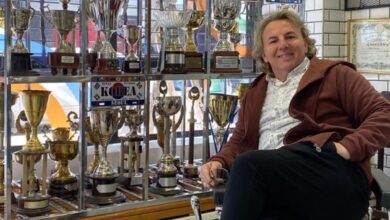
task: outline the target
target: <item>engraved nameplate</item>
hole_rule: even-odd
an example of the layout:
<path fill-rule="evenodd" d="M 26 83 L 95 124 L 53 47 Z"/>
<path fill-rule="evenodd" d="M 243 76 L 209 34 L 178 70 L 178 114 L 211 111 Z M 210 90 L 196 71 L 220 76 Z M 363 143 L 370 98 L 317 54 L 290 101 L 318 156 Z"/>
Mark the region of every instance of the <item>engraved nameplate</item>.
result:
<path fill-rule="evenodd" d="M 116 191 L 116 183 L 112 183 L 114 184 L 102 184 L 97 186 L 96 188 L 99 193 L 111 193 Z"/>
<path fill-rule="evenodd" d="M 130 62 L 128 66 L 130 70 L 131 69 L 139 69 L 140 67 L 139 63 L 134 62 Z"/>
<path fill-rule="evenodd" d="M 72 56 L 61 56 L 61 63 L 68 64 L 73 64 L 75 62 L 75 58 Z"/>
<path fill-rule="evenodd" d="M 232 69 L 238 68 L 238 57 L 236 56 L 216 56 L 216 68 L 219 69 L 223 69 L 230 68 L 228 69 L 234 68 Z"/>
<path fill-rule="evenodd" d="M 184 54 L 168 53 L 165 55 L 166 59 L 166 64 L 185 64 L 185 56 Z"/>
<path fill-rule="evenodd" d="M 33 209 L 44 208 L 48 206 L 48 200 L 42 200 L 40 201 L 36 201 L 32 202 L 26 201 L 24 203 L 24 208 L 31 209 Z"/>

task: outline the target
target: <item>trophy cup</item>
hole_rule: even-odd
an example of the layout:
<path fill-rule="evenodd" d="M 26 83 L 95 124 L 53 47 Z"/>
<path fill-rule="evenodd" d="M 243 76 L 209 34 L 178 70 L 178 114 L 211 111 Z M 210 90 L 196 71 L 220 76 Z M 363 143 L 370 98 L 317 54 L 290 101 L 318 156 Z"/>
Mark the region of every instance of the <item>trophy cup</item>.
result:
<path fill-rule="evenodd" d="M 212 118 L 217 124 L 219 128 L 216 129 L 214 134 L 215 136 L 215 153 L 219 152 L 227 138 L 228 132 L 228 128 L 225 132 L 225 126 L 229 124 L 230 119 L 236 108 L 238 98 L 237 96 L 222 94 L 210 94 L 210 98 L 209 107 Z"/>
<path fill-rule="evenodd" d="M 217 43 L 214 49 L 211 60 L 211 71 L 218 73 L 238 73 L 242 71 L 239 68 L 238 57 L 239 53 L 233 49 L 232 45 L 228 40 L 228 34 L 235 24 L 234 20 L 238 15 L 240 11 L 241 6 L 241 2 L 238 0 L 215 0 L 213 3 L 213 12 L 215 21 L 215 28 L 220 32 L 219 37 L 220 39 Z"/>
<path fill-rule="evenodd" d="M 133 109 L 127 109 L 125 116 L 125 123 L 130 129 L 130 133 L 125 137 L 121 137 L 121 156 L 120 173 L 119 182 L 123 185 L 127 186 L 131 186 L 142 185 L 143 176 L 140 170 L 141 155 L 142 151 L 141 141 L 143 141 L 143 137 L 140 135 L 138 133 L 139 126 L 143 123 L 143 113 Z M 127 152 L 127 168 L 128 172 L 124 175 L 125 169 L 125 155 Z"/>
<path fill-rule="evenodd" d="M 127 44 L 129 44 L 130 48 L 130 52 L 128 56 L 126 57 L 121 70 L 127 73 L 140 73 L 141 71 L 141 65 L 139 59 L 136 54 L 136 52 L 134 48 L 137 42 L 140 40 L 141 36 L 142 30 L 141 26 L 131 25 L 124 25 L 123 28 L 125 37 Z"/>
<path fill-rule="evenodd" d="M 25 31 L 29 28 L 30 20 L 34 15 L 36 11 L 32 8 L 26 8 L 22 9 L 16 8 L 11 3 L 11 30 L 16 36 L 16 40 L 15 45 L 11 46 L 11 70 L 15 72 L 16 75 L 19 71 L 23 74 L 28 74 L 31 69 L 32 69 L 30 56 L 33 54 L 28 52 L 30 51 L 24 46 L 22 39 Z"/>
<path fill-rule="evenodd" d="M 70 45 L 67 41 L 66 38 L 70 31 L 74 31 L 76 23 L 76 20 L 75 20 L 77 12 L 67 10 L 70 0 L 59 0 L 62 4 L 63 10 L 49 10 L 50 14 L 51 12 L 52 21 L 59 34 L 60 39 L 59 44 L 54 52 L 49 52 L 49 64 L 51 69 L 51 73 L 54 75 L 61 73 L 64 75 L 70 73 L 73 75 L 77 75 L 80 62 L 80 55 L 75 52 L 74 45 Z"/>
<path fill-rule="evenodd" d="M 166 31 L 168 36 L 167 35 L 166 47 L 164 48 L 165 54 L 164 59 L 163 57 L 164 63 L 164 68 L 162 71 L 163 74 L 169 74 L 167 73 L 176 74 L 182 74 L 187 72 L 187 69 L 185 67 L 185 57 L 183 48 L 179 41 L 178 29 L 184 27 L 188 22 L 191 16 L 192 11 L 156 11 L 159 18 L 158 22 L 160 26 L 164 28 L 164 31 Z"/>
<path fill-rule="evenodd" d="M 96 40 L 92 47 L 92 48 L 88 53 L 87 58 L 87 62 L 89 66 L 91 72 L 93 72 L 96 67 L 97 63 L 98 51 L 100 51 L 103 46 L 100 36 L 100 32 L 97 27 L 98 18 L 97 15 L 95 5 L 93 4 L 93 0 L 88 0 L 86 1 L 87 7 L 87 16 L 92 20 L 95 25 L 97 31 Z"/>
<path fill-rule="evenodd" d="M 184 48 L 185 52 L 185 65 L 189 73 L 190 72 L 202 72 L 203 70 L 203 57 L 201 53 L 199 53 L 198 49 L 195 43 L 194 42 L 193 30 L 195 30 L 202 26 L 204 21 L 205 16 L 205 12 L 203 11 L 193 11 L 193 12 L 187 25 L 186 24 L 187 34 L 187 39 L 186 44 Z"/>
<path fill-rule="evenodd" d="M 105 36 L 105 40 L 101 49 L 98 53 L 97 64 L 97 74 L 119 74 L 120 72 L 118 68 L 119 66 L 119 62 L 116 56 L 116 52 L 109 41 L 112 35 L 117 29 L 117 23 L 119 12 L 123 8 L 124 0 L 93 0 L 93 4 L 95 8 L 97 15 L 97 21 L 98 31 L 103 32 Z"/>
<path fill-rule="evenodd" d="M 91 110 L 92 116 L 92 129 L 97 132 L 102 149 L 102 156 L 98 166 L 94 172 L 89 176 L 92 182 L 92 188 L 91 192 L 87 196 L 88 201 L 93 204 L 97 204 L 101 205 L 121 202 L 125 200 L 125 196 L 123 194 L 116 190 L 116 180 L 118 176 L 117 172 L 113 168 L 110 163 L 107 159 L 107 148 L 112 136 L 123 123 L 122 118 L 122 114 L 120 115 L 120 108 L 104 107 L 98 107 Z"/>
<path fill-rule="evenodd" d="M 189 143 L 188 158 L 188 162 L 186 166 L 184 168 L 184 177 L 190 178 L 194 178 L 198 177 L 198 170 L 197 166 L 194 165 L 194 128 L 196 120 L 194 116 L 194 105 L 195 101 L 199 99 L 200 95 L 200 93 L 198 87 L 193 86 L 188 93 L 188 96 L 190 100 L 192 100 L 191 110 L 190 114 L 189 125 Z"/>

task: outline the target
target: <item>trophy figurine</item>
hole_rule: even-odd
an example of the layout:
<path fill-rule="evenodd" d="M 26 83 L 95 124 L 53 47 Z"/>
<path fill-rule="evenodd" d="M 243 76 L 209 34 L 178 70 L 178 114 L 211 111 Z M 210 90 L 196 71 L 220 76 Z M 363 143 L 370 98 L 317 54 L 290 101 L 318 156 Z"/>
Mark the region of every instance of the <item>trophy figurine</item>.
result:
<path fill-rule="evenodd" d="M 187 25 L 186 24 L 187 34 L 187 39 L 186 44 L 184 48 L 185 52 L 185 65 L 189 73 L 190 72 L 202 72 L 203 70 L 203 57 L 201 53 L 199 53 L 198 49 L 194 41 L 193 31 L 197 29 L 203 25 L 204 20 L 205 16 L 205 12 L 203 11 L 193 11 L 193 12 Z"/>
<path fill-rule="evenodd" d="M 11 45 L 11 70 L 17 74 L 20 72 L 23 74 L 29 73 L 32 68 L 31 65 L 31 60 L 30 56 L 33 55 L 29 51 L 24 45 L 22 39 L 25 31 L 28 30 L 31 18 L 35 15 L 35 11 L 32 7 L 23 9 L 15 8 L 11 3 L 11 28 L 12 32 L 16 35 L 16 40 L 15 45 Z"/>
<path fill-rule="evenodd" d="M 215 121 L 219 128 L 216 129 L 214 133 L 215 153 L 219 152 L 228 136 L 228 128 L 225 132 L 225 126 L 229 124 L 232 115 L 233 115 L 237 105 L 237 100 L 238 100 L 237 96 L 222 94 L 210 94 L 210 98 L 209 105 L 210 112 L 213 121 Z"/>
<path fill-rule="evenodd" d="M 219 40 L 216 45 L 213 52 L 211 60 L 211 72 L 220 73 L 238 73 L 242 71 L 239 68 L 238 58 L 239 52 L 235 51 L 232 45 L 228 40 L 228 35 L 232 28 L 234 27 L 235 23 L 234 19 L 238 16 L 241 6 L 241 2 L 238 0 L 215 0 L 213 3 L 213 10 L 215 27 L 219 32 Z"/>
<path fill-rule="evenodd" d="M 107 148 L 112 136 L 117 130 L 123 124 L 122 115 L 119 108 L 105 107 L 96 107 L 91 110 L 92 116 L 92 129 L 97 132 L 97 136 L 99 137 L 100 144 L 102 147 L 102 156 L 98 166 L 94 172 L 89 176 L 92 182 L 92 186 L 91 193 L 87 194 L 87 199 L 90 203 L 102 205 L 116 203 L 121 202 L 125 200 L 125 196 L 123 194 L 116 190 L 116 180 L 118 176 L 117 172 L 113 168 L 110 163 L 107 159 Z"/>
<path fill-rule="evenodd" d="M 119 74 L 120 72 L 118 68 L 119 66 L 119 62 L 116 56 L 116 51 L 111 45 L 110 41 L 112 34 L 116 31 L 117 27 L 117 23 L 119 12 L 123 8 L 124 0 L 93 0 L 93 4 L 95 8 L 97 19 L 97 23 L 98 31 L 101 31 L 105 35 L 105 40 L 102 47 L 98 53 L 97 64 L 97 70 L 96 70 L 98 74 Z"/>
<path fill-rule="evenodd" d="M 125 123 L 130 129 L 130 133 L 125 137 L 121 137 L 121 152 L 120 177 L 117 179 L 121 179 L 121 184 L 127 186 L 131 186 L 142 185 L 143 176 L 140 169 L 141 156 L 142 150 L 141 141 L 143 141 L 143 137 L 140 135 L 138 133 L 139 126 L 143 123 L 143 113 L 133 109 L 127 109 L 125 116 Z M 127 152 L 127 172 L 125 175 L 125 155 Z"/>
<path fill-rule="evenodd" d="M 130 52 L 123 63 L 122 70 L 123 71 L 127 73 L 140 73 L 141 71 L 141 64 L 138 57 L 137 58 L 136 52 L 134 48 L 138 41 L 140 40 L 141 36 L 142 30 L 141 26 L 131 25 L 124 25 L 123 28 L 125 37 L 127 44 L 129 44 L 130 48 Z"/>
<path fill-rule="evenodd" d="M 198 170 L 197 166 L 194 165 L 194 135 L 195 130 L 194 129 L 196 120 L 194 116 L 194 105 L 195 101 L 199 99 L 200 95 L 200 93 L 198 87 L 193 86 L 188 93 L 188 96 L 190 100 L 192 100 L 191 110 L 190 114 L 189 125 L 189 142 L 188 159 L 188 163 L 185 165 L 184 170 L 184 177 L 190 178 L 194 178 L 198 177 Z"/>
<path fill-rule="evenodd" d="M 162 49 L 165 51 L 165 55 L 163 58 L 164 63 L 164 67 L 162 71 L 163 74 L 180 74 L 187 73 L 187 69 L 185 67 L 185 56 L 183 48 L 179 41 L 178 29 L 184 27 L 188 22 L 191 16 L 192 11 L 175 11 L 157 11 L 158 21 L 160 26 L 163 27 L 165 32 L 167 32 L 168 37 L 163 39 L 166 40 L 166 46 Z"/>

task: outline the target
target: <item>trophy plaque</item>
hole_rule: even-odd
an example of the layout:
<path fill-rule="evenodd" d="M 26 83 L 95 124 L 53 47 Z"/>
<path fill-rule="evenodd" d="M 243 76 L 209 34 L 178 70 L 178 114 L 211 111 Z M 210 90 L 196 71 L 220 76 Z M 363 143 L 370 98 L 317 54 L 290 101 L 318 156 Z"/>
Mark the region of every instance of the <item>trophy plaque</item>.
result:
<path fill-rule="evenodd" d="M 141 37 L 142 30 L 141 26 L 131 25 L 124 25 L 123 28 L 125 37 L 127 44 L 129 44 L 130 48 L 130 52 L 128 56 L 126 57 L 124 63 L 123 61 L 122 70 L 126 73 L 140 73 L 141 71 L 141 64 L 139 59 L 136 54 L 135 47 L 135 46 L 140 39 Z"/>
<path fill-rule="evenodd" d="M 91 110 L 92 116 L 92 129 L 97 132 L 102 149 L 102 156 L 98 166 L 94 172 L 89 175 L 92 183 L 92 187 L 91 192 L 87 192 L 87 199 L 89 203 L 103 205 L 121 202 L 125 200 L 125 196 L 123 194 L 116 190 L 116 180 L 118 176 L 117 172 L 113 169 L 110 163 L 107 159 L 107 148 L 112 136 L 117 130 L 123 124 L 122 115 L 119 108 L 105 107 L 96 107 Z"/>
<path fill-rule="evenodd" d="M 230 121 L 232 115 L 236 109 L 238 97 L 236 96 L 224 94 L 210 94 L 209 108 L 212 119 L 218 126 L 214 133 L 215 153 L 219 152 L 228 136 L 228 128 L 225 132 L 225 127 Z"/>
<path fill-rule="evenodd" d="M 102 47 L 98 53 L 96 71 L 99 74 L 120 74 L 119 67 L 119 61 L 117 58 L 115 49 L 111 45 L 110 41 L 112 34 L 116 31 L 117 27 L 117 23 L 119 12 L 123 9 L 123 4 L 127 1 L 119 0 L 93 0 L 93 4 L 95 8 L 97 19 L 98 31 L 101 31 L 105 35 L 105 40 Z"/>
<path fill-rule="evenodd" d="M 213 52 L 211 59 L 211 72 L 218 73 L 240 73 L 241 71 L 239 67 L 238 57 L 239 53 L 233 49 L 233 47 L 228 40 L 229 31 L 234 27 L 235 23 L 234 19 L 238 16 L 241 6 L 241 2 L 238 0 L 215 0 L 213 3 L 213 7 L 214 21 L 215 27 L 219 32 L 219 40 L 216 45 Z"/>
<path fill-rule="evenodd" d="M 179 40 L 178 29 L 184 27 L 188 22 L 191 16 L 192 11 L 171 11 L 157 11 L 159 19 L 158 21 L 160 26 L 163 27 L 165 32 L 167 33 L 166 44 L 165 48 L 163 50 L 165 51 L 164 62 L 164 67 L 162 71 L 163 74 L 183 74 L 188 72 L 185 66 L 185 57 L 184 50 Z"/>
<path fill-rule="evenodd" d="M 70 31 L 74 31 L 76 23 L 76 20 L 75 20 L 77 12 L 67 10 L 70 0 L 59 0 L 62 4 L 63 10 L 49 10 L 52 18 L 51 22 L 53 23 L 59 34 L 59 44 L 54 52 L 49 52 L 49 63 L 51 70 L 52 75 L 62 74 L 66 75 L 69 73 L 73 75 L 77 75 L 80 62 L 80 55 L 76 53 L 74 46 L 67 42 L 66 38 Z"/>
<path fill-rule="evenodd" d="M 35 15 L 35 11 L 32 7 L 23 9 L 15 8 L 11 3 L 11 28 L 12 32 L 16 35 L 16 40 L 15 45 L 11 46 L 11 69 L 14 74 L 19 74 L 28 75 L 35 74 L 32 71 L 31 60 L 30 56 L 33 55 L 29 51 L 24 45 L 22 39 L 25 31 L 29 28 L 30 20 Z"/>
<path fill-rule="evenodd" d="M 194 38 L 193 31 L 197 29 L 203 25 L 204 20 L 205 16 L 205 12 L 203 11 L 193 11 L 193 12 L 187 25 L 186 24 L 187 34 L 187 39 L 186 44 L 184 48 L 185 52 L 185 65 L 189 73 L 190 72 L 203 72 L 203 57 L 201 53 L 199 53 L 198 49 L 195 43 L 194 42 Z"/>

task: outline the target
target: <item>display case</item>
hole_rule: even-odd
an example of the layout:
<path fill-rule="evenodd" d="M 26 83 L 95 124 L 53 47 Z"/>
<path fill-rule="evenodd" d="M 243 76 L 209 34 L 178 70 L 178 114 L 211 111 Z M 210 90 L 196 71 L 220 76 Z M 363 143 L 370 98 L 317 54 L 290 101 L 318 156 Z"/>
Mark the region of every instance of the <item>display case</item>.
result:
<path fill-rule="evenodd" d="M 111 213 L 118 217 L 144 217 L 148 219 L 169 218 L 191 214 L 189 197 L 196 194 L 201 198 L 202 210 L 213 209 L 211 198 L 212 191 L 203 187 L 198 177 L 199 167 L 226 142 L 235 120 L 235 114 L 239 105 L 238 96 L 244 93 L 246 84 L 257 75 L 254 61 L 250 57 L 253 22 L 261 16 L 262 1 L 216 0 L 151 1 L 133 0 L 37 0 L 15 1 L 2 1 L 5 21 L 4 30 L 4 69 L 2 79 L 3 104 L 2 109 L 2 157 L 4 168 L 0 174 L 0 182 L 4 182 L 1 214 L 4 219 L 29 218 L 44 219 L 48 218 L 61 219 L 91 217 Z"/>

